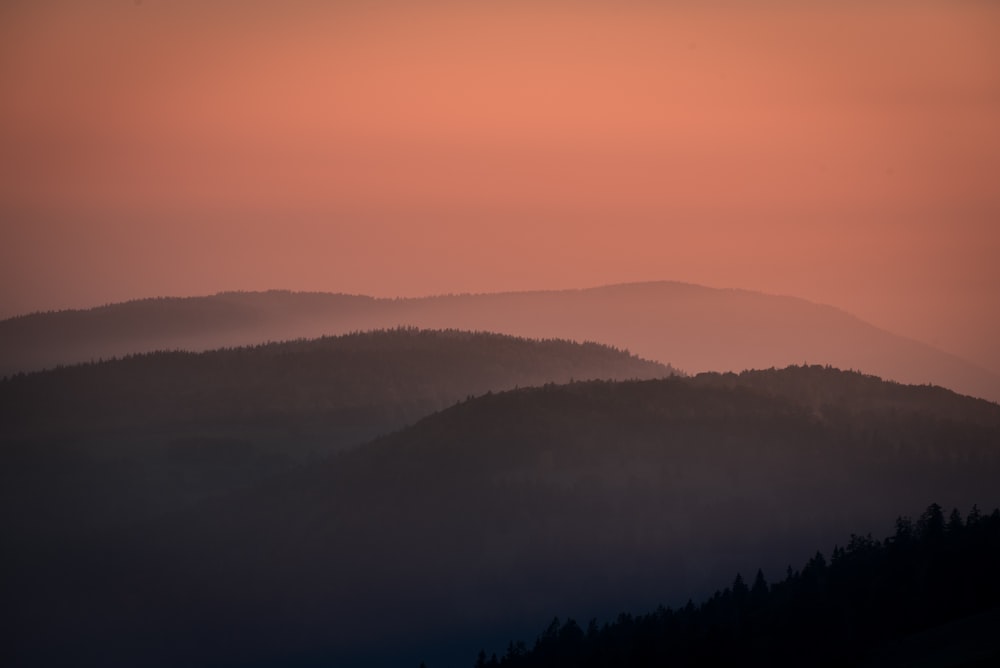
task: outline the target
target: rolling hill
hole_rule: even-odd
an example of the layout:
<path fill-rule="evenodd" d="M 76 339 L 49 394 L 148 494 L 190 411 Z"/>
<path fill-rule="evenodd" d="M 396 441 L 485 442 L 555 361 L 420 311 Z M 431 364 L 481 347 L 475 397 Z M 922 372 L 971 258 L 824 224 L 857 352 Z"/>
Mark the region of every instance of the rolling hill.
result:
<path fill-rule="evenodd" d="M 940 385 L 961 393 L 1000 401 L 1000 378 L 972 363 L 926 345 L 877 328 L 835 308 L 797 299 L 741 290 L 724 290 L 673 282 L 655 282 L 618 285 L 582 290 L 519 292 L 402 299 L 377 299 L 363 296 L 292 292 L 224 293 L 209 297 L 140 300 L 87 310 L 33 314 L 0 322 L 0 375 L 157 349 L 197 350 L 400 326 L 492 331 L 528 337 L 597 341 L 630 350 L 643 357 L 668 363 L 690 373 L 776 367 L 807 363 L 859 370 L 903 383 Z"/>
<path fill-rule="evenodd" d="M 470 396 L 508 388 L 582 379 L 656 378 L 672 374 L 672 369 L 604 346 L 552 340 L 532 341 L 496 334 L 399 329 L 196 353 L 159 352 L 0 379 L 0 516 L 4 533 L 21 544 L 45 537 L 52 541 L 73 534 L 144 519 L 261 480 L 287 468 L 350 447 L 402 427 Z"/>
<path fill-rule="evenodd" d="M 361 447 L 125 532 L 93 536 L 35 561 L 21 573 L 11 595 L 36 633 L 15 634 L 18 655 L 58 660 L 62 655 L 109 665 L 197 665 L 410 665 L 425 657 L 431 665 L 464 664 L 476 649 L 531 635 L 556 613 L 586 619 L 702 597 L 737 572 L 777 574 L 851 532 L 878 531 L 898 515 L 936 500 L 947 508 L 994 507 L 1000 502 L 1000 406 L 931 387 L 902 386 L 852 372 L 816 367 L 630 382 L 580 382 L 492 393 L 465 401 Z"/>

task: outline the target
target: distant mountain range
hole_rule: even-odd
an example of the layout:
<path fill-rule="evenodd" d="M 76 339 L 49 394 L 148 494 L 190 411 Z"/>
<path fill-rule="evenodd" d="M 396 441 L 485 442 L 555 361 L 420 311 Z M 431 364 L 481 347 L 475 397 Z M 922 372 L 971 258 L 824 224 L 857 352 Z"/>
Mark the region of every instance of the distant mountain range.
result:
<path fill-rule="evenodd" d="M 423 657 L 432 665 L 463 665 L 479 646 L 498 647 L 511 638 L 528 637 L 556 614 L 587 619 L 705 596 L 737 572 L 776 575 L 851 532 L 879 531 L 898 514 L 935 499 L 947 508 L 995 507 L 1000 501 L 1000 406 L 933 387 L 903 386 L 853 372 L 814 366 L 755 372 L 619 382 L 596 381 L 518 389 L 470 398 L 401 430 L 336 456 L 289 468 L 275 477 L 126 528 L 83 535 L 18 561 L 8 570 L 7 601 L 20 614 L 9 628 L 13 655 L 56 666 L 66 659 L 103 665 L 414 665 Z M 100 466 L 78 475 L 102 476 Z"/>
<path fill-rule="evenodd" d="M 342 294 L 280 292 L 224 293 L 209 297 L 145 299 L 86 310 L 34 314 L 0 321 L 0 375 L 159 349 L 201 350 L 400 326 L 492 331 L 534 338 L 556 338 L 599 342 L 627 349 L 643 357 L 670 364 L 689 373 L 776 367 L 806 363 L 856 369 L 903 383 L 940 385 L 964 394 L 1000 401 L 1000 377 L 970 362 L 915 341 L 883 331 L 840 310 L 799 299 L 739 290 L 716 289 L 674 282 L 657 282 L 619 285 L 580 290 L 522 292 L 401 299 L 382 299 Z"/>

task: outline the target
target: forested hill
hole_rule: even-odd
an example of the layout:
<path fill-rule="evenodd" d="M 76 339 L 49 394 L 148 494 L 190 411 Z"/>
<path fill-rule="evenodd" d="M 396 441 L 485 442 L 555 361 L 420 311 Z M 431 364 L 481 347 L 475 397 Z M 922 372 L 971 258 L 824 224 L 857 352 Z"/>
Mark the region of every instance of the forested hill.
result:
<path fill-rule="evenodd" d="M 806 363 L 856 369 L 904 383 L 934 383 L 965 394 L 1000 401 L 1000 376 L 930 346 L 879 329 L 839 309 L 791 297 L 665 281 L 614 285 L 579 290 L 535 291 L 397 299 L 383 299 L 354 295 L 291 292 L 225 293 L 205 297 L 146 299 L 83 310 L 33 314 L 0 321 L 0 375 L 117 355 L 163 349 L 199 350 L 398 326 L 492 331 L 527 337 L 596 341 L 630 350 L 645 358 L 671 364 L 688 372 L 729 371 Z"/>
<path fill-rule="evenodd" d="M 600 345 L 551 340 L 534 341 L 496 334 L 398 329 L 199 353 L 159 352 L 0 379 L 0 530 L 21 547 L 63 539 L 68 535 L 135 522 L 259 481 L 289 467 L 391 432 L 471 395 L 514 387 L 592 378 L 622 379 L 670 376 L 673 369 Z"/>
<path fill-rule="evenodd" d="M 1000 662 L 1000 580 L 994 574 L 1000 559 L 1000 509 L 984 515 L 975 505 L 965 518 L 955 509 L 946 517 L 942 507 L 932 503 L 915 522 L 906 517 L 897 518 L 895 532 L 883 541 L 856 533 L 825 556 L 818 551 L 801 569 L 788 571 L 770 585 L 761 569 L 750 579 L 737 574 L 732 583 L 697 606 L 692 602 L 639 615 L 621 613 L 614 621 L 590 621 L 585 630 L 575 621 L 554 619 L 529 648 L 523 641 L 509 643 L 505 652 L 480 653 L 474 668 L 595 668 L 728 665 L 751 666 L 924 666 L 930 668 L 997 666 Z"/>
<path fill-rule="evenodd" d="M 738 373 L 702 373 L 692 380 L 693 384 L 704 387 L 731 388 L 747 388 L 769 395 L 789 400 L 807 409 L 818 418 L 839 418 L 847 423 L 851 420 L 881 419 L 880 416 L 892 415 L 933 417 L 994 426 L 1000 423 L 1000 404 L 964 396 L 938 386 L 926 385 L 916 386 L 899 384 L 856 371 L 845 371 L 827 366 L 804 365 L 777 369 L 749 370 Z"/>
<path fill-rule="evenodd" d="M 203 352 L 157 352 L 15 376 L 0 381 L 0 435 L 35 437 L 45 434 L 133 428 L 145 430 L 202 423 L 286 423 L 292 428 L 303 428 L 292 419 L 328 416 L 331 422 L 346 419 L 351 422 L 376 414 L 380 422 L 361 432 L 356 442 L 393 429 L 473 395 L 531 385 L 590 379 L 646 379 L 672 375 L 673 369 L 603 345 L 555 340 L 531 340 L 499 334 L 402 328 Z M 339 443 L 327 443 L 323 449 L 336 449 Z"/>
<path fill-rule="evenodd" d="M 58 658 L 60 650 L 107 665 L 129 665 L 153 655 L 168 664 L 258 665 L 408 665 L 423 657 L 430 665 L 464 665 L 479 647 L 500 647 L 511 638 L 529 637 L 555 614 L 584 619 L 702 599 L 737 572 L 778 574 L 852 532 L 878 531 L 898 515 L 936 498 L 945 507 L 1000 506 L 1000 424 L 994 405 L 928 388 L 889 384 L 857 374 L 821 368 L 793 368 L 753 375 L 618 382 L 593 381 L 522 389 L 474 397 L 369 444 L 238 493 L 89 545 L 79 544 L 21 574 L 27 612 L 49 622 L 64 644 L 47 646 L 43 636 L 19 637 L 19 651 Z M 854 388 L 886 397 L 865 412 L 852 407 Z M 804 373 L 820 386 L 821 411 L 798 389 Z M 67 576 L 66 559 L 79 566 Z M 767 390 L 751 386 L 766 378 Z"/>

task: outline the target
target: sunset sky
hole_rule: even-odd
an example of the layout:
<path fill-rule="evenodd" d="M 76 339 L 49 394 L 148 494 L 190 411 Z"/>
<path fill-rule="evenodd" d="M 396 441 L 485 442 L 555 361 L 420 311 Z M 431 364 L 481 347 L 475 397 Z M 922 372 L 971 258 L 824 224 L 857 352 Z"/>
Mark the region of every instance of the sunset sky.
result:
<path fill-rule="evenodd" d="M 150 0 L 65 3 L 13 1 L 0 4 L 0 316 L 153 296 L 280 288 L 393 296 L 588 286 L 629 281 L 666 279 L 794 295 L 844 308 L 872 322 L 1000 370 L 1000 77 L 1000 2 L 974 1 L 653 2 L 239 1 Z"/>

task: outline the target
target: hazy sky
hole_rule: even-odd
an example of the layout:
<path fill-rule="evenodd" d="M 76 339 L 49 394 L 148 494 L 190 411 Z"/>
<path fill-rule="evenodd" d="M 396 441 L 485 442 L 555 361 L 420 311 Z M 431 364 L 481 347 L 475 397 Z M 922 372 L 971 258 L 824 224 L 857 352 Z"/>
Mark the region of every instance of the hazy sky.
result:
<path fill-rule="evenodd" d="M 395 295 L 583 286 L 638 280 L 669 279 L 795 295 L 839 306 L 866 319 L 1000 369 L 1000 111 L 1000 3 L 967 1 L 659 2 L 453 2 L 162 0 L 75 3 L 6 1 L 0 13 L 0 317 L 41 309 L 88 306 L 142 296 L 204 294 L 226 289 L 286 288 Z"/>

